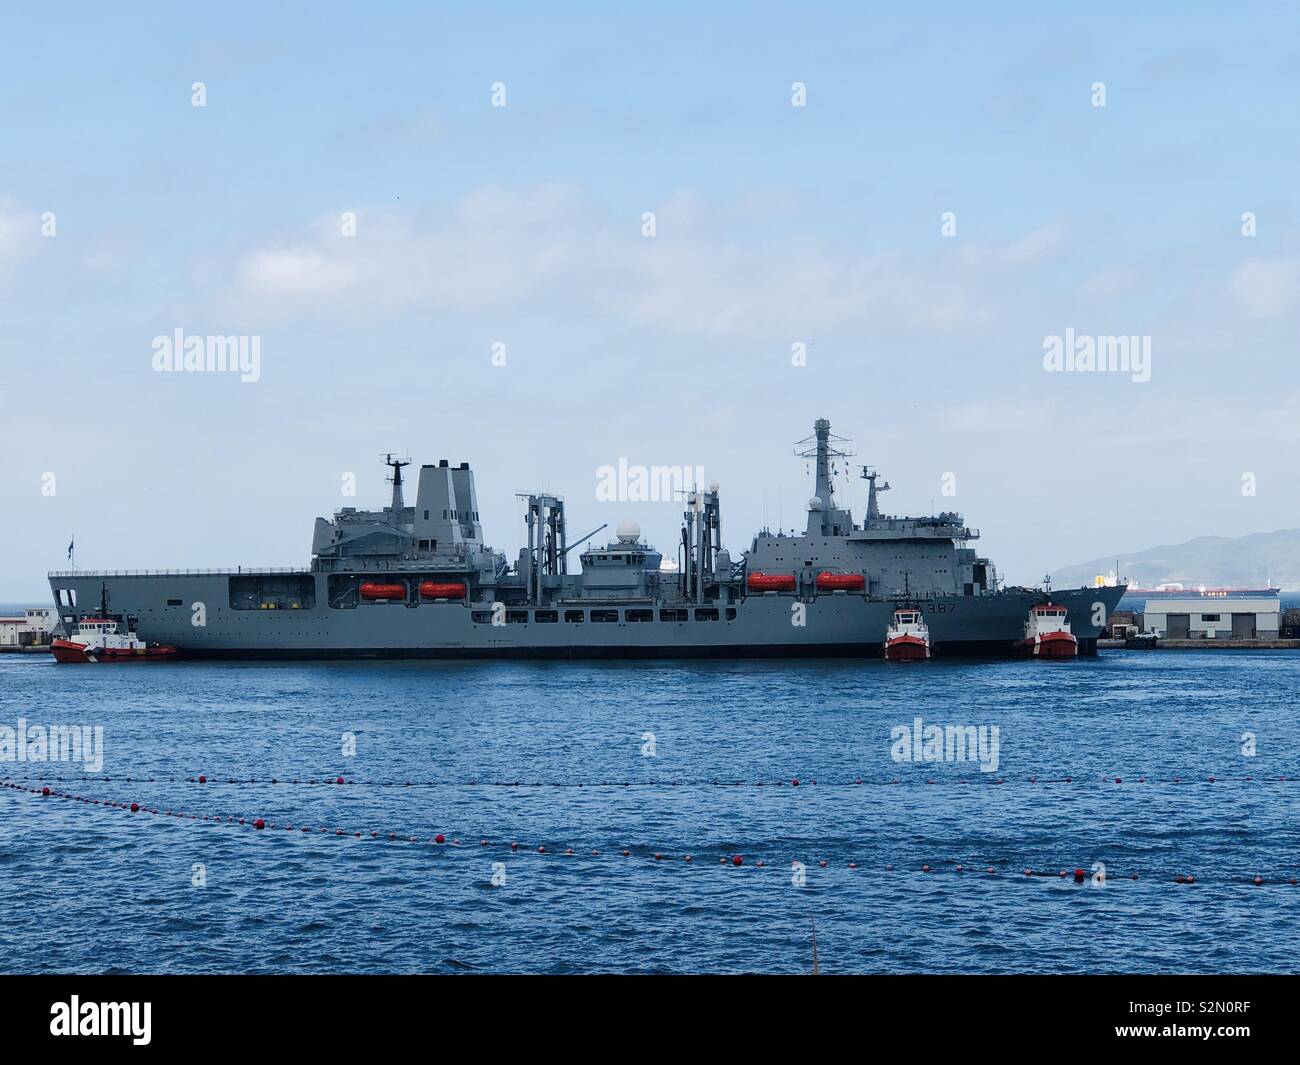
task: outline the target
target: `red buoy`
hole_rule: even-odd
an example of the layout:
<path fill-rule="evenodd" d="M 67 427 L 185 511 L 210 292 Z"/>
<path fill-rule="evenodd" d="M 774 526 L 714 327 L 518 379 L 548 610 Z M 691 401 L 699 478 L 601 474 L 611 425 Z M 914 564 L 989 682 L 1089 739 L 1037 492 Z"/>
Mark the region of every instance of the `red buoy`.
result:
<path fill-rule="evenodd" d="M 336 778 L 336 784 L 340 785 L 344 784 L 344 777 L 340 776 Z"/>
<path fill-rule="evenodd" d="M 795 787 L 799 786 L 800 782 L 798 778 L 794 778 L 792 781 L 792 786 L 796 786 Z"/>
<path fill-rule="evenodd" d="M 445 838 L 443 834 L 439 833 L 435 836 L 435 843 L 441 844 L 445 842 Z"/>
<path fill-rule="evenodd" d="M 828 864 L 827 860 L 819 860 L 819 867 L 826 868 Z"/>
<path fill-rule="evenodd" d="M 1257 875 L 1252 882 L 1257 886 L 1262 885 L 1263 881 L 1261 877 Z"/>
<path fill-rule="evenodd" d="M 923 864 L 921 871 L 928 873 L 930 870 L 930 866 L 927 864 Z"/>
<path fill-rule="evenodd" d="M 540 845 L 537 849 L 538 853 L 545 853 L 545 847 Z"/>
<path fill-rule="evenodd" d="M 138 804 L 133 801 L 130 806 L 131 813 L 138 812 L 140 808 Z"/>
<path fill-rule="evenodd" d="M 1080 868 L 1076 868 L 1074 871 L 1074 880 L 1077 882 L 1082 882 L 1085 878 L 1085 874 L 1084 870 Z"/>
<path fill-rule="evenodd" d="M 48 786 L 44 786 L 41 791 L 42 796 L 48 797 L 50 794 L 50 790 Z"/>
<path fill-rule="evenodd" d="M 202 784 L 206 783 L 206 776 L 201 774 L 198 778 L 198 783 Z"/>
<path fill-rule="evenodd" d="M 743 865 L 743 857 L 738 854 L 733 857 L 732 862 L 733 865 L 738 867 Z"/>
<path fill-rule="evenodd" d="M 265 828 L 265 823 L 264 819 L 258 818 L 254 823 L 255 829 L 261 830 Z"/>

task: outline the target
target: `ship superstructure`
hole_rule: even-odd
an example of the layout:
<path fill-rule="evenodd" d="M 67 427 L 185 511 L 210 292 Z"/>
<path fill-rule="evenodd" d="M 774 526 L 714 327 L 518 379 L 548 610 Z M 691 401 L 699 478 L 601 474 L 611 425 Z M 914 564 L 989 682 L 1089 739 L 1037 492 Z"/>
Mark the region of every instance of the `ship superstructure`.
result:
<path fill-rule="evenodd" d="M 967 545 L 979 536 L 953 511 L 931 516 L 889 516 L 881 513 L 876 470 L 863 466 L 869 501 L 861 523 L 835 500 L 833 471 L 848 455 L 823 418 L 798 451 L 817 467 L 804 533 L 761 530 L 738 560 L 722 545 L 720 491 L 716 484 L 687 492 L 678 544 L 668 558 L 644 541 L 635 523 L 625 521 L 602 547 L 590 542 L 604 525 L 570 544 L 563 499 L 543 492 L 525 494 L 527 541 L 514 563 L 484 542 L 472 469 L 445 461 L 419 467 L 414 506 L 405 503 L 403 472 L 410 460 L 388 456 L 393 492 L 388 506 L 371 512 L 348 507 L 315 522 L 311 565 L 306 569 L 169 572 L 53 572 L 49 581 L 62 619 L 72 625 L 82 604 L 106 594 L 136 618 L 142 635 L 175 646 L 185 657 L 535 657 L 880 656 L 896 609 L 903 605 L 922 613 L 935 655 L 1013 654 L 1031 607 L 1048 601 L 1042 590 L 1000 586 L 992 563 Z M 1083 654 L 1090 653 L 1123 587 L 1053 591 L 1050 601 L 1065 608 Z"/>

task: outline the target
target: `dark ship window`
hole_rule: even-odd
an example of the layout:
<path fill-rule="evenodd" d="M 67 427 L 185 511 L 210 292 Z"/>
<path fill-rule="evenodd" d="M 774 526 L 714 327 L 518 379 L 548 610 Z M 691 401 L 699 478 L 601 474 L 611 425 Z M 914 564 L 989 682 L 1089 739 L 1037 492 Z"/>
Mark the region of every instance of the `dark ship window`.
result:
<path fill-rule="evenodd" d="M 592 623 L 616 623 L 619 619 L 617 610 L 605 609 L 594 609 L 590 612 Z"/>
<path fill-rule="evenodd" d="M 252 575 L 234 576 L 229 579 L 229 606 L 236 610 L 312 609 L 315 605 L 315 582 L 310 574 L 294 574 L 290 575 Z"/>
<path fill-rule="evenodd" d="M 536 610 L 533 617 L 534 623 L 558 623 L 558 612 L 554 610 Z"/>
<path fill-rule="evenodd" d="M 630 609 L 626 611 L 626 621 L 631 623 L 653 622 L 653 610 L 649 609 Z"/>
<path fill-rule="evenodd" d="M 167 605 L 170 607 L 183 606 L 183 599 L 173 599 L 167 599 Z"/>
<path fill-rule="evenodd" d="M 471 616 L 474 623 L 479 624 L 491 623 L 492 615 L 490 611 L 473 611 Z"/>
<path fill-rule="evenodd" d="M 660 610 L 660 620 L 663 622 L 686 622 L 688 619 L 688 611 L 685 609 L 671 608 L 665 608 Z"/>
<path fill-rule="evenodd" d="M 719 614 L 717 608 L 697 608 L 695 611 L 695 621 L 715 621 L 719 620 Z"/>
<path fill-rule="evenodd" d="M 566 610 L 564 619 L 566 623 L 584 623 L 584 612 L 579 609 L 577 610 Z"/>
<path fill-rule="evenodd" d="M 524 610 L 519 610 L 515 611 L 506 611 L 506 624 L 526 624 L 528 621 L 528 612 Z"/>

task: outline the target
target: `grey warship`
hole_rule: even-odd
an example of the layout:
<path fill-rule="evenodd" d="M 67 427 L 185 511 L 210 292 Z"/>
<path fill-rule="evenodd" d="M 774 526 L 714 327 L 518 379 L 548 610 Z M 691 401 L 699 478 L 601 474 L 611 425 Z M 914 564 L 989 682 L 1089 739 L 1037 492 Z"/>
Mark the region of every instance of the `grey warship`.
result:
<path fill-rule="evenodd" d="M 410 462 L 390 456 L 392 502 L 378 511 L 341 508 L 331 520 L 316 518 L 310 566 L 305 568 L 184 571 L 53 571 L 48 577 L 63 628 L 71 629 L 90 607 L 104 601 L 144 638 L 173 646 L 185 658 L 495 658 L 879 657 L 893 613 L 902 606 L 922 611 L 938 657 L 1013 655 L 1031 608 L 1049 602 L 1065 608 L 1081 654 L 1096 654 L 1096 640 L 1124 590 L 1121 586 L 1049 591 L 1002 586 L 992 563 L 967 545 L 980 536 L 953 511 L 920 517 L 882 515 L 875 469 L 863 466 L 869 502 L 861 523 L 835 502 L 832 466 L 846 456 L 826 419 L 818 420 L 802 454 L 815 463 L 816 482 L 804 533 L 761 530 L 737 560 L 722 546 L 720 497 L 717 484 L 687 493 L 675 569 L 626 521 L 609 543 L 583 547 L 574 573 L 570 558 L 594 533 L 569 544 L 563 499 L 546 493 L 526 493 L 527 544 L 513 563 L 483 541 L 473 472 L 468 463 L 420 466 L 414 507 L 405 504 L 403 470 Z"/>

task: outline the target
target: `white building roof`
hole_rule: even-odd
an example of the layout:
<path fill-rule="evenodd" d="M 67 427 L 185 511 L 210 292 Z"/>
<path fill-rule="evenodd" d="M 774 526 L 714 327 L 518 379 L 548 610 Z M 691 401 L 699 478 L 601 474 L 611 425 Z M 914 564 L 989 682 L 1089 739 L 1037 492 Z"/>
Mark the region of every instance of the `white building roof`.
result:
<path fill-rule="evenodd" d="M 1197 596 L 1192 598 L 1180 599 L 1165 599 L 1149 602 L 1144 613 L 1151 614 L 1187 613 L 1194 614 L 1215 614 L 1280 612 L 1281 606 L 1280 597 L 1255 597 L 1212 599 Z"/>

